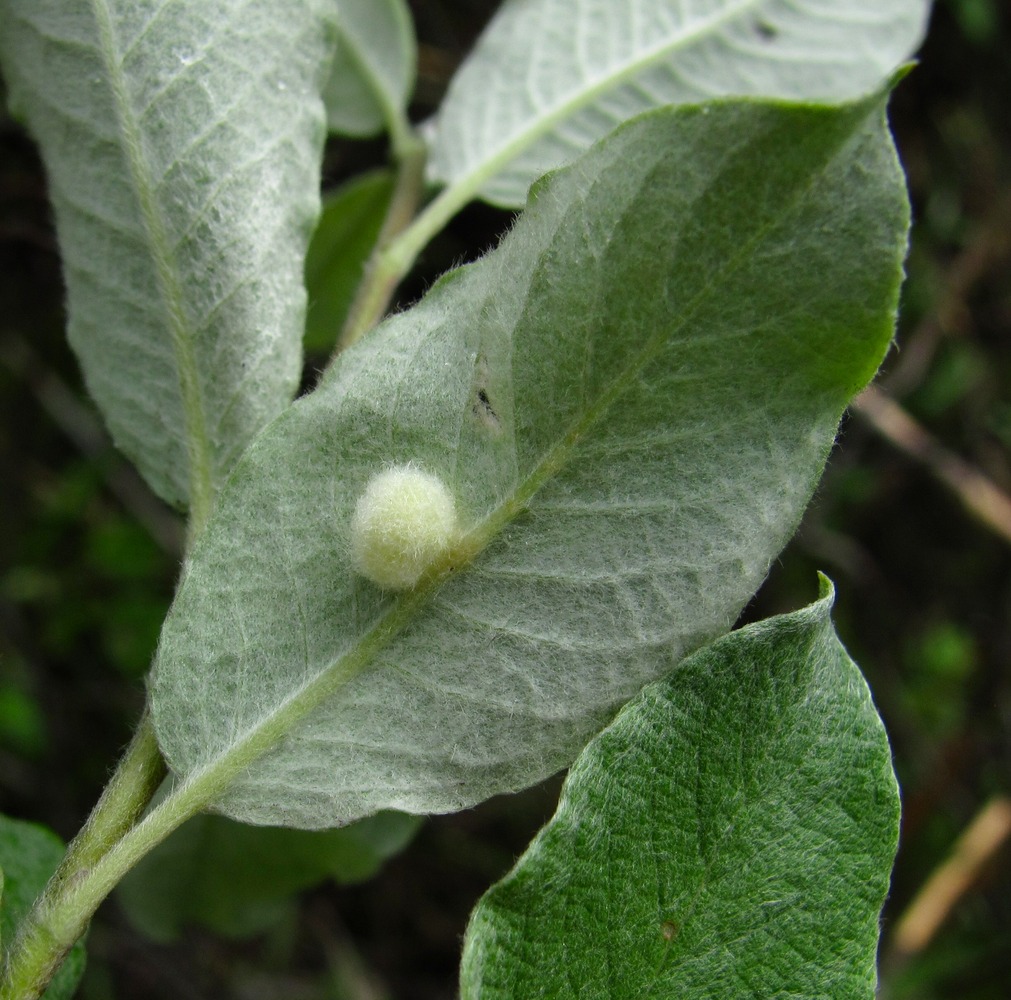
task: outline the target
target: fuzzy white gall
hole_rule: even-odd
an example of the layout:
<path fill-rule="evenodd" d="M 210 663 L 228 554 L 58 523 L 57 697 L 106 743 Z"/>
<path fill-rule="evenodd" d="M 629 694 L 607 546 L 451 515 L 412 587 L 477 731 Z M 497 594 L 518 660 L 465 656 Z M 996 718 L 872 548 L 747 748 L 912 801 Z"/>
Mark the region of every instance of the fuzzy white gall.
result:
<path fill-rule="evenodd" d="M 351 521 L 351 551 L 355 570 L 384 589 L 401 590 L 413 587 L 435 561 L 447 552 L 459 535 L 454 498 L 440 478 L 408 464 L 388 468 L 373 476 L 359 500 Z"/>

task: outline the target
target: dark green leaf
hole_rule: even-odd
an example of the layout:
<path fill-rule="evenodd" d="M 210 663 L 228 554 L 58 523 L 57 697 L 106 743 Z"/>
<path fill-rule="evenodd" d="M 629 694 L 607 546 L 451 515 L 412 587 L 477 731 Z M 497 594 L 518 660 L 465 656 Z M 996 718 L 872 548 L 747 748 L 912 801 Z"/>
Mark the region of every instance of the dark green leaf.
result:
<path fill-rule="evenodd" d="M 11 946 L 18 923 L 28 912 L 62 859 L 65 847 L 56 835 L 44 826 L 0 816 L 0 862 L 2 894 L 0 898 L 0 941 L 5 950 Z M 83 939 L 75 944 L 44 994 L 46 1000 L 69 1000 L 73 995 L 84 968 L 86 958 Z"/>
<path fill-rule="evenodd" d="M 324 200 L 322 213 L 308 250 L 305 268 L 308 304 L 304 345 L 308 352 L 330 353 L 363 275 L 365 263 L 374 247 L 393 191 L 393 174 L 387 170 L 378 170 L 353 179 L 328 195 Z"/>
<path fill-rule="evenodd" d="M 633 1000 L 683 1000 L 797 997 L 806 1000 L 873 1000 L 878 922 L 898 838 L 899 802 L 887 738 L 859 671 L 839 642 L 829 620 L 830 597 L 802 611 L 772 619 L 728 635 L 686 660 L 669 677 L 646 688 L 578 758 L 565 784 L 557 813 L 506 878 L 487 893 L 471 917 L 462 964 L 462 996 L 468 1000 Z"/>
<path fill-rule="evenodd" d="M 173 941 L 187 925 L 199 925 L 235 938 L 265 930 L 290 908 L 292 895 L 327 878 L 343 884 L 369 879 L 385 860 L 406 846 L 421 821 L 416 817 L 384 812 L 341 829 L 318 832 L 269 827 L 253 827 L 211 814 L 194 817 L 140 862 L 119 886 L 118 898 L 134 925 L 154 940 Z"/>

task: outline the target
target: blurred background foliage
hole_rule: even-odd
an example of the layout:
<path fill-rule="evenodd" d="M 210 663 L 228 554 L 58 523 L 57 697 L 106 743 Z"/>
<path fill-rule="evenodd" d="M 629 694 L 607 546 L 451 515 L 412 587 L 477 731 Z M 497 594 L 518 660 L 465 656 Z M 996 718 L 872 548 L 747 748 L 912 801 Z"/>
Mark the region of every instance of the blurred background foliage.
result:
<path fill-rule="evenodd" d="M 865 672 L 891 735 L 905 806 L 901 848 L 884 921 L 881 992 L 892 1000 L 994 1000 L 1008 996 L 1011 966 L 1011 442 L 1011 11 L 1003 0 L 940 0 L 918 66 L 893 96 L 892 121 L 908 177 L 915 219 L 897 343 L 875 391 L 854 408 L 804 526 L 745 615 L 747 621 L 799 607 L 814 598 L 818 568 L 837 583 L 836 625 Z M 44 178 L 30 140 L 5 116 L 0 119 L 0 538 L 0 811 L 46 823 L 68 839 L 84 820 L 140 711 L 146 672 L 179 567 L 180 525 L 108 444 L 63 338 L 62 285 Z M 556 779 L 520 795 L 416 826 L 394 818 L 344 837 L 284 843 L 292 864 L 281 876 L 256 860 L 256 844 L 219 853 L 230 836 L 215 820 L 194 825 L 100 913 L 91 934 L 83 998 L 316 998 L 446 1000 L 454 996 L 461 934 L 475 899 L 504 872 L 552 811 L 560 782 Z M 389 196 L 385 143 L 331 141 L 324 168 L 328 208 L 306 267 L 312 302 L 307 327 L 307 384 L 321 365 Z M 492 0 L 413 0 L 421 45 L 414 117 L 431 114 L 454 68 L 496 5 Z M 493 245 L 510 216 L 484 205 L 467 208 L 432 245 L 399 295 L 407 305 L 444 269 Z M 219 909 L 180 888 L 201 883 L 201 868 L 236 887 L 235 906 Z"/>

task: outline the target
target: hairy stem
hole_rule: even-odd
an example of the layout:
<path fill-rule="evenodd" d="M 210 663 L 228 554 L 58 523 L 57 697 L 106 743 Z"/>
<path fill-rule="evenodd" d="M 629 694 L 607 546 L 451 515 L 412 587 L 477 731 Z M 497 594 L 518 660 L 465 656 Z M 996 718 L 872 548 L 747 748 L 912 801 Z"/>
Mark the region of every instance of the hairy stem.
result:
<path fill-rule="evenodd" d="M 134 825 L 166 774 L 166 767 L 159 750 L 149 715 L 145 712 L 130 744 L 87 822 L 71 844 L 61 864 L 24 922 L 12 949 L 0 995 L 5 1000 L 24 1000 L 41 994 L 66 954 L 83 931 L 94 906 L 78 922 L 76 932 L 68 937 L 55 931 L 53 917 L 60 914 L 66 898 L 73 897 L 83 880 L 117 845 Z"/>
<path fill-rule="evenodd" d="M 72 849 L 79 861 L 86 858 L 94 862 L 86 867 L 62 866 L 20 928 L 0 988 L 0 1000 L 34 1000 L 41 995 L 68 951 L 83 933 L 94 911 L 124 876 L 142 858 L 186 820 L 195 815 L 226 790 L 238 774 L 277 743 L 292 726 L 340 686 L 367 668 L 378 652 L 403 630 L 445 575 L 445 566 L 399 600 L 391 613 L 379 621 L 359 647 L 341 659 L 332 669 L 309 683 L 228 750 L 180 783 L 136 825 L 129 826 L 114 844 Z M 459 547 L 460 561 L 474 557 L 464 540 Z M 110 814 L 98 826 L 110 832 L 117 828 Z M 115 801 L 126 801 L 117 792 Z"/>
<path fill-rule="evenodd" d="M 137 820 L 167 773 L 164 761 L 160 753 L 149 713 L 145 711 L 132 740 L 87 822 L 72 842 L 54 878 L 62 880 L 82 869 L 89 868 L 117 842 Z"/>
<path fill-rule="evenodd" d="M 450 219 L 478 194 L 484 185 L 536 142 L 578 111 L 623 82 L 631 80 L 650 66 L 662 62 L 674 52 L 689 46 L 754 4 L 754 0 L 736 0 L 708 18 L 693 22 L 689 29 L 653 48 L 649 49 L 614 73 L 602 76 L 594 85 L 583 88 L 576 97 L 556 103 L 547 108 L 516 135 L 457 178 L 439 194 L 409 226 L 403 227 L 397 239 L 386 242 L 380 240 L 362 290 L 368 297 L 367 307 L 363 304 L 361 322 L 345 331 L 350 336 L 346 344 L 342 335 L 337 351 L 355 341 L 381 317 L 397 285 L 408 272 L 423 248 L 447 224 Z M 366 289 L 373 274 L 375 288 Z"/>
<path fill-rule="evenodd" d="M 410 143 L 402 135 L 396 147 L 398 159 L 398 173 L 393 195 L 374 250 L 337 342 L 334 357 L 356 342 L 382 318 L 396 288 L 407 269 L 391 268 L 387 261 L 385 251 L 398 235 L 410 226 L 424 191 L 424 173 L 426 150 L 422 141 L 413 132 Z"/>

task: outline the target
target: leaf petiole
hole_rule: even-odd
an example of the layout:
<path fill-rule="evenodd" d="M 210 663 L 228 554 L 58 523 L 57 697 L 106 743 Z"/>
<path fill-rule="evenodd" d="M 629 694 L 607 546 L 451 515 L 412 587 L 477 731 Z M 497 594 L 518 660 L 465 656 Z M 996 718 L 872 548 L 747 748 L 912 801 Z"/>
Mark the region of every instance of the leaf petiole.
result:
<path fill-rule="evenodd" d="M 409 141 L 403 137 L 395 145 L 398 167 L 394 191 L 374 251 L 366 267 L 364 278 L 359 286 L 334 350 L 333 358 L 355 343 L 379 322 L 388 307 L 397 286 L 413 262 L 413 255 L 402 268 L 395 257 L 391 260 L 386 251 L 400 233 L 414 228 L 412 221 L 424 191 L 424 173 L 427 151 L 423 141 L 412 130 Z"/>

